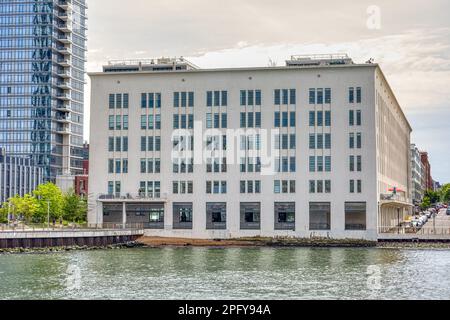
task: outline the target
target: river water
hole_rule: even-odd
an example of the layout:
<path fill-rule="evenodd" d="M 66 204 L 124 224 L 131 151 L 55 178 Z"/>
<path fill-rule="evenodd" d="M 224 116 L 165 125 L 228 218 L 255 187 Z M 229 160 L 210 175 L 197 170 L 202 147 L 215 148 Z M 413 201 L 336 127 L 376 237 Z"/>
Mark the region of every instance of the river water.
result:
<path fill-rule="evenodd" d="M 363 248 L 354 249 L 342 248 L 224 248 L 143 248 L 95 251 L 76 251 L 48 254 L 0 255 L 0 299 L 364 299 L 450 299 L 450 250 L 430 250 Z"/>

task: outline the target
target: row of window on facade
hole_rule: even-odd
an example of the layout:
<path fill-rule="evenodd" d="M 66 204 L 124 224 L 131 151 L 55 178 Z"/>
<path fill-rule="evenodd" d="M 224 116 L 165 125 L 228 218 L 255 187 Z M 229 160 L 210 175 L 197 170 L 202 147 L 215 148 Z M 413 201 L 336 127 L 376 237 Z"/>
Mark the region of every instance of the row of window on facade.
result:
<path fill-rule="evenodd" d="M 296 127 L 296 112 L 293 111 L 289 112 L 274 112 L 274 127 L 279 128 Z M 240 128 L 261 128 L 261 112 L 240 112 Z M 309 126 L 331 126 L 331 111 L 309 111 Z M 206 113 L 206 128 L 214 128 L 219 129 L 228 127 L 227 113 Z M 173 129 L 194 129 L 194 114 L 173 114 Z M 108 119 L 108 126 L 109 130 L 129 130 L 129 115 L 110 115 Z M 152 129 L 161 130 L 161 114 L 141 115 L 140 126 L 142 130 Z M 362 121 L 361 110 L 349 110 L 349 126 L 361 126 Z"/>
<path fill-rule="evenodd" d="M 127 223 L 142 223 L 146 229 L 163 229 L 167 228 L 184 230 L 193 229 L 194 215 L 193 202 L 174 202 L 172 205 L 172 210 L 173 218 L 171 227 L 165 224 L 164 204 L 126 204 L 126 215 Z M 295 231 L 297 222 L 295 202 L 274 202 L 272 209 L 273 213 L 274 230 L 290 230 Z M 240 202 L 239 219 L 239 226 L 241 230 L 261 230 L 262 220 L 267 217 L 261 215 L 261 202 Z M 309 202 L 309 231 L 324 230 L 331 230 L 331 202 Z M 345 222 L 345 230 L 366 230 L 366 216 L 367 206 L 365 202 L 345 202 L 344 206 Z M 206 205 L 206 230 L 226 230 L 228 221 L 227 202 L 208 202 Z M 103 204 L 103 218 L 104 222 L 122 222 L 123 216 L 123 208 L 122 204 Z"/>
<path fill-rule="evenodd" d="M 140 186 L 138 191 L 140 196 L 151 199 L 158 199 L 160 196 L 160 181 L 141 181 Z M 296 193 L 296 180 L 273 180 L 273 194 L 292 194 Z M 241 180 L 239 183 L 239 192 L 242 194 L 258 194 L 262 192 L 262 185 L 261 180 Z M 332 193 L 331 180 L 309 180 L 309 193 L 313 194 Z M 207 180 L 205 183 L 206 186 L 205 191 L 206 194 L 227 194 L 227 180 Z M 194 194 L 193 181 L 172 181 L 172 194 Z M 114 195 L 121 196 L 121 181 L 108 181 L 108 195 Z M 349 193 L 362 193 L 362 180 L 349 180 Z M 112 166 L 115 166 L 113 161 Z M 121 166 L 120 162 L 118 165 Z"/>
<path fill-rule="evenodd" d="M 297 89 L 274 89 L 273 101 L 274 105 L 297 105 Z M 309 88 L 309 104 L 331 104 L 332 98 L 331 88 Z M 262 90 L 240 90 L 240 106 L 262 106 Z M 224 90 L 219 90 L 215 91 L 206 91 L 206 107 L 219 106 L 228 106 L 228 91 Z M 173 92 L 173 107 L 194 107 L 195 103 L 195 93 L 192 91 L 184 91 L 182 92 Z M 162 104 L 161 93 L 141 93 L 141 108 L 161 108 Z M 129 93 L 117 93 L 115 94 L 109 94 L 109 108 L 114 109 L 129 108 Z M 362 91 L 361 87 L 350 87 L 348 90 L 348 103 L 362 103 Z"/>

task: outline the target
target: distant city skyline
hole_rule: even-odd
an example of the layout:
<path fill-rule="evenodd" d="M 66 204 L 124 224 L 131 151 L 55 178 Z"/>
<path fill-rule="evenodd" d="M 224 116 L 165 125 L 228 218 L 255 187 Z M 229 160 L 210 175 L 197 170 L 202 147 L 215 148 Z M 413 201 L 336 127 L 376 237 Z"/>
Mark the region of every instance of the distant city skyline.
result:
<path fill-rule="evenodd" d="M 376 3 L 365 1 L 352 2 L 344 0 L 337 3 L 326 1 L 305 1 L 231 0 L 229 5 L 225 6 L 218 1 L 195 0 L 182 2 L 173 0 L 156 0 L 152 1 L 134 0 L 129 9 L 123 7 L 123 2 L 118 0 L 89 0 L 88 61 L 88 71 L 100 71 L 102 65 L 113 59 L 129 59 L 168 56 L 182 56 L 201 67 L 266 66 L 270 59 L 280 65 L 292 54 L 347 53 L 357 62 L 364 62 L 371 58 L 381 65 L 405 113 L 414 129 L 411 140 L 421 150 L 429 152 L 433 179 L 444 183 L 450 181 L 450 150 L 448 140 L 450 133 L 450 92 L 447 87 L 450 82 L 450 23 L 448 19 L 450 3 L 440 0 L 429 3 L 417 0 L 398 3 L 383 0 Z M 89 119 L 89 110 L 86 110 L 85 124 Z M 89 130 L 85 130 L 85 138 L 88 139 Z"/>

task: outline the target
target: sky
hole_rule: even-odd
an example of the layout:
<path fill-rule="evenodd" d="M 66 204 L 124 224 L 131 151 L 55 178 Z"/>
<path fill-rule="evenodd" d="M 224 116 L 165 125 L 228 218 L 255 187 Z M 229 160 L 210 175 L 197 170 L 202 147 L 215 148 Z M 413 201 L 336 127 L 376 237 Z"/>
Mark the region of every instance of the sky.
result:
<path fill-rule="evenodd" d="M 411 140 L 422 150 L 429 152 L 433 179 L 442 182 L 450 182 L 450 0 L 425 1 L 421 0 L 342 0 L 338 1 L 312 0 L 130 0 L 88 0 L 88 72 L 101 71 L 102 66 L 110 60 L 167 57 L 184 57 L 202 68 L 217 67 L 267 66 L 270 59 L 281 66 L 293 54 L 347 53 L 356 62 L 362 63 L 373 57 L 383 70 L 413 128 Z M 89 80 L 86 101 L 87 110 L 85 118 L 86 127 L 85 138 L 89 138 Z"/>

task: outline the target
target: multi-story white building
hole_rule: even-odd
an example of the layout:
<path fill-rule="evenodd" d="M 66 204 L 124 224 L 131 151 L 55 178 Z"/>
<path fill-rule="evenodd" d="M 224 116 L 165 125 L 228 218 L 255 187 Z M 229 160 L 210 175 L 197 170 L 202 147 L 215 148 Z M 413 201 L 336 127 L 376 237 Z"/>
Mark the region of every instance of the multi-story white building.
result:
<path fill-rule="evenodd" d="M 111 223 L 143 223 L 149 236 L 204 238 L 231 238 L 253 236 L 272 236 L 352 238 L 377 239 L 379 227 L 396 226 L 410 210 L 410 126 L 378 65 L 373 63 L 357 64 L 345 56 L 295 56 L 283 67 L 200 69 L 182 59 L 110 63 L 101 73 L 90 73 L 92 88 L 91 106 L 90 203 L 89 220 L 90 224 Z"/>
<path fill-rule="evenodd" d="M 411 198 L 413 203 L 417 204 L 421 202 L 424 191 L 422 187 L 422 169 L 423 165 L 422 165 L 420 152 L 415 144 L 411 144 Z"/>

